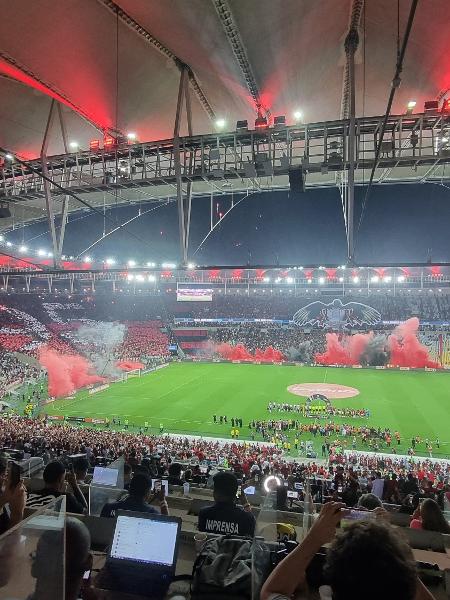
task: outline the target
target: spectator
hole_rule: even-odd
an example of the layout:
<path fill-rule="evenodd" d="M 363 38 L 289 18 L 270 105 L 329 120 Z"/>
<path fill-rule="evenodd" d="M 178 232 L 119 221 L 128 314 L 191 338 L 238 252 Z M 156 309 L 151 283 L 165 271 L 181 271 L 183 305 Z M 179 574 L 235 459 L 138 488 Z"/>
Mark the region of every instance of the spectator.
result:
<path fill-rule="evenodd" d="M 219 472 L 213 477 L 214 485 L 214 495 L 215 505 L 200 509 L 198 520 L 198 527 L 200 531 L 205 531 L 210 533 L 225 534 L 233 534 L 241 536 L 253 536 L 255 528 L 255 519 L 250 510 L 250 505 L 246 502 L 245 495 L 241 495 L 244 502 L 244 508 L 238 507 L 235 504 L 238 487 L 238 480 L 232 473 L 226 472 Z"/>
<path fill-rule="evenodd" d="M 288 505 L 287 498 L 287 488 L 284 486 L 278 486 L 276 490 L 276 510 L 281 511 L 295 512 L 299 513 L 303 513 L 303 509 L 299 506 L 295 506 L 293 507 Z"/>
<path fill-rule="evenodd" d="M 411 528 L 438 532 L 446 534 L 450 534 L 450 526 L 438 505 L 432 498 L 425 498 L 418 506 L 413 515 L 410 525 Z"/>
<path fill-rule="evenodd" d="M 382 598 L 390 598 L 398 600 L 431 600 L 433 597 L 418 579 L 414 560 L 410 548 L 390 526 L 373 521 L 355 523 L 343 530 L 333 543 L 328 551 L 323 575 L 331 589 L 333 600 L 378 600 Z M 287 600 L 306 583 L 306 568 L 322 546 L 333 540 L 336 533 L 336 527 L 344 515 L 343 504 L 331 502 L 323 506 L 319 517 L 310 530 L 303 542 L 282 561 L 269 576 L 262 589 L 261 600 Z"/>
<path fill-rule="evenodd" d="M 358 503 L 357 508 L 362 508 L 369 511 L 372 511 L 378 508 L 382 507 L 382 502 L 378 497 L 371 493 L 367 493 L 362 495 L 359 499 Z"/>
<path fill-rule="evenodd" d="M 58 531 L 44 531 L 38 542 L 35 556 L 32 563 L 31 574 L 36 580 L 35 591 L 29 600 L 46 600 L 59 597 L 63 587 L 63 569 L 65 564 L 65 600 L 77 600 L 80 596 L 84 573 L 92 569 L 92 556 L 89 551 L 91 542 L 89 531 L 83 523 L 74 517 L 67 517 L 65 524 L 65 546 L 66 550 L 65 563 L 63 562 L 59 546 L 62 542 L 62 533 Z M 83 594 L 83 598 L 88 597 Z"/>
<path fill-rule="evenodd" d="M 130 487 L 130 483 L 132 478 L 132 468 L 130 464 L 126 463 L 124 465 L 124 489 L 128 491 L 129 491 Z"/>
<path fill-rule="evenodd" d="M 143 473 L 136 473 L 131 480 L 129 490 L 129 494 L 125 499 L 112 503 L 106 503 L 101 512 L 101 517 L 116 517 L 116 511 L 121 510 L 159 514 L 158 510 L 149 504 L 156 499 L 160 501 L 160 512 L 164 515 L 169 515 L 168 506 L 164 494 L 164 487 L 162 486 L 160 491 L 151 496 L 151 480 L 147 474 Z"/>
<path fill-rule="evenodd" d="M 381 473 L 380 472 L 376 472 L 376 477 L 373 479 L 372 484 L 371 490 L 374 495 L 381 499 L 383 498 L 383 493 L 385 482 L 384 478 L 381 477 Z"/>
<path fill-rule="evenodd" d="M 183 485 L 184 482 L 181 478 L 182 467 L 180 463 L 173 463 L 169 465 L 168 474 L 168 481 L 169 485 Z"/>
<path fill-rule="evenodd" d="M 84 457 L 78 457 L 73 463 L 73 468 L 76 480 L 78 485 L 85 484 L 86 479 L 89 467 L 89 461 Z"/>
<path fill-rule="evenodd" d="M 43 479 L 45 485 L 43 489 L 30 495 L 27 504 L 30 507 L 40 506 L 62 495 L 66 496 L 66 511 L 70 513 L 83 514 L 87 508 L 87 503 L 77 483 L 74 473 L 67 473 L 63 464 L 56 460 L 49 463 L 45 468 L 43 474 Z M 66 478 L 74 493 L 67 492 L 66 487 Z"/>
<path fill-rule="evenodd" d="M 0 455 L 0 535 L 18 523 L 23 519 L 23 515 L 26 499 L 26 489 L 21 481 L 13 490 L 10 485 L 6 458 Z"/>

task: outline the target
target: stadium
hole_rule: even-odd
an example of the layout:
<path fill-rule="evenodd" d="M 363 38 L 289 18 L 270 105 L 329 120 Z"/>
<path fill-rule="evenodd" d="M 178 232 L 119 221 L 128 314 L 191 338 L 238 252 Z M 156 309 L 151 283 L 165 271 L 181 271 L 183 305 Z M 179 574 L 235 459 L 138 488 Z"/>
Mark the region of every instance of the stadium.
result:
<path fill-rule="evenodd" d="M 121 584 L 106 570 L 119 538 L 120 510 L 158 516 L 152 525 L 177 523 L 177 538 L 169 562 L 150 560 L 153 575 L 170 564 L 167 587 L 153 579 L 154 597 L 165 598 L 174 575 L 191 569 L 198 552 L 219 534 L 259 535 L 271 556 L 287 538 L 300 544 L 281 551 L 300 553 L 317 533 L 316 561 L 327 540 L 317 534 L 331 509 L 352 521 L 349 532 L 366 526 L 375 555 L 398 542 L 395 555 L 415 558 L 412 598 L 444 598 L 450 589 L 450 245 L 448 236 L 450 143 L 449 6 L 444 0 L 400 0 L 396 3 L 365 0 L 320 1 L 157 0 L 0 2 L 0 453 L 0 558 L 17 543 L 11 532 L 20 531 L 32 554 L 68 558 L 70 535 L 83 537 L 82 526 L 100 548 L 105 572 L 87 585 L 148 598 L 150 592 Z M 67 598 L 79 598 L 80 582 L 62 566 L 53 578 L 42 564 L 23 582 L 19 570 L 0 560 L 0 597 Z M 289 587 L 281 560 L 239 596 L 231 585 L 224 597 L 289 598 L 297 586 Z M 68 518 L 47 527 L 58 512 L 78 514 L 75 526 Z M 395 586 L 404 565 L 399 564 L 382 584 Z M 368 581 L 381 576 L 370 569 L 369 554 L 361 569 Z M 192 585 L 201 594 L 202 568 L 197 566 Z M 48 533 L 60 531 L 59 550 L 46 540 Z M 390 529 L 401 529 L 409 546 L 404 549 Z M 328 582 L 338 599 L 339 577 Z M 334 571 L 323 553 L 324 573 Z"/>

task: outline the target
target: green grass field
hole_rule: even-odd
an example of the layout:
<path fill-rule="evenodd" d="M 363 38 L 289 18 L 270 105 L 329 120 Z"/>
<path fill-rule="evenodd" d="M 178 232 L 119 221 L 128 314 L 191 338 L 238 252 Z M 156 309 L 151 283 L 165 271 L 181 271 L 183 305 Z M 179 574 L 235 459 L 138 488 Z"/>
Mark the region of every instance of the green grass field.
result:
<path fill-rule="evenodd" d="M 168 367 L 129 381 L 112 385 L 106 390 L 90 396 L 83 390 L 74 399 L 60 400 L 46 406 L 47 414 L 103 418 L 117 416 L 129 420 L 130 425 L 140 426 L 147 420 L 154 432 L 162 422 L 166 431 L 198 434 L 221 437 L 230 437 L 231 425 L 213 424 L 213 414 L 244 418 L 244 426 L 241 431 L 241 438 L 249 438 L 248 422 L 252 419 L 268 419 L 267 405 L 270 401 L 296 403 L 303 403 L 305 399 L 287 392 L 287 386 L 297 383 L 334 383 L 357 388 L 361 394 L 352 398 L 332 400 L 334 406 L 369 408 L 372 416 L 368 419 L 354 419 L 333 417 L 335 421 L 386 427 L 399 431 L 402 437 L 401 451 L 407 448 L 413 435 L 441 441 L 440 451 L 435 448 L 434 455 L 446 455 L 450 453 L 450 373 L 410 371 L 305 367 L 244 364 L 174 363 Z M 272 413 L 272 418 L 290 418 L 284 413 Z M 426 454 L 423 444 L 416 452 Z"/>

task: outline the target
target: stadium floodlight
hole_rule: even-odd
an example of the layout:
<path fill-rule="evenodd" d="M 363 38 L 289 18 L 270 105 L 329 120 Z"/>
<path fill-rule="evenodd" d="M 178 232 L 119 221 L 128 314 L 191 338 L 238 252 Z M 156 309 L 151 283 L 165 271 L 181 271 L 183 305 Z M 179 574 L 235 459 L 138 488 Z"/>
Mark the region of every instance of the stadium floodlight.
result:
<path fill-rule="evenodd" d="M 74 150 L 76 150 L 80 147 L 79 146 L 78 142 L 74 141 L 72 141 L 69 143 L 69 147 Z"/>
<path fill-rule="evenodd" d="M 325 282 L 325 278 L 323 277 L 321 277 L 318 279 L 319 283 L 320 284 L 324 284 Z"/>
<path fill-rule="evenodd" d="M 265 282 L 263 283 L 269 283 L 271 281 L 270 278 L 271 277 L 264 277 L 263 281 Z"/>
<path fill-rule="evenodd" d="M 197 266 L 193 263 L 188 263 L 187 268 L 189 270 L 194 270 L 196 267 Z"/>
<path fill-rule="evenodd" d="M 373 275 L 375 276 L 372 276 L 370 281 L 373 283 L 375 283 L 379 282 L 379 277 L 377 275 Z"/>
<path fill-rule="evenodd" d="M 405 277 L 403 276 L 398 276 L 397 278 L 397 282 L 399 283 L 403 283 L 405 281 Z"/>
<path fill-rule="evenodd" d="M 281 280 L 280 276 L 279 278 L 278 276 L 275 280 L 275 283 L 279 283 Z"/>
<path fill-rule="evenodd" d="M 132 281 L 134 279 L 134 275 L 132 274 L 128 274 L 127 276 L 127 280 L 130 281 Z"/>
<path fill-rule="evenodd" d="M 37 252 L 38 256 L 42 257 L 46 256 L 47 252 L 46 250 L 40 249 Z"/>
<path fill-rule="evenodd" d="M 144 276 L 140 274 L 136 275 L 136 280 L 140 282 L 143 282 L 144 280 Z"/>
<path fill-rule="evenodd" d="M 441 287 L 440 289 L 439 287 L 438 292 L 440 292 L 441 294 L 442 290 Z"/>
<path fill-rule="evenodd" d="M 156 282 L 156 276 L 152 274 L 151 273 L 148 277 L 148 281 L 151 282 Z"/>
<path fill-rule="evenodd" d="M 9 161 L 13 161 L 14 160 L 14 156 L 12 154 L 8 153 L 6 154 L 5 155 L 5 159 Z"/>
<path fill-rule="evenodd" d="M 48 258 L 52 258 L 53 257 L 53 253 L 52 252 L 48 252 L 47 255 Z M 73 257 L 69 257 L 72 259 L 73 261 Z"/>
<path fill-rule="evenodd" d="M 28 251 L 28 247 L 24 245 L 21 245 L 19 248 L 19 252 L 24 253 Z"/>
<path fill-rule="evenodd" d="M 302 111 L 297 109 L 293 113 L 293 117 L 297 123 L 301 121 L 303 117 L 303 113 Z"/>
<path fill-rule="evenodd" d="M 12 245 L 13 244 L 9 241 L 7 241 L 6 244 L 6 246 L 11 247 Z"/>
<path fill-rule="evenodd" d="M 135 267 L 136 265 L 136 261 L 134 260 L 128 260 L 127 265 L 130 267 Z"/>
<path fill-rule="evenodd" d="M 299 270 L 303 270 L 303 266 L 299 266 L 298 268 Z"/>
<path fill-rule="evenodd" d="M 128 140 L 133 141 L 134 141 L 138 138 L 137 137 L 136 133 L 132 132 L 128 132 L 127 135 Z"/>
<path fill-rule="evenodd" d="M 286 279 L 286 283 L 289 284 L 293 284 L 294 282 L 294 278 L 291 277 L 287 277 Z"/>
<path fill-rule="evenodd" d="M 343 270 L 347 269 L 346 268 L 346 266 L 345 265 L 341 265 L 340 269 L 341 268 Z"/>
<path fill-rule="evenodd" d="M 84 257 L 83 262 L 87 263 L 91 263 L 92 261 L 91 257 L 87 256 L 88 257 Z"/>
<path fill-rule="evenodd" d="M 343 276 L 339 277 L 339 282 L 342 283 L 344 282 L 344 278 L 342 277 Z"/>
<path fill-rule="evenodd" d="M 218 118 L 215 122 L 216 128 L 219 129 L 224 129 L 226 125 L 226 123 L 225 119 L 221 118 Z"/>
<path fill-rule="evenodd" d="M 115 259 L 111 258 L 107 258 L 105 261 L 106 264 L 112 266 L 110 265 L 114 265 L 116 263 Z"/>
<path fill-rule="evenodd" d="M 156 264 L 153 262 L 147 262 L 146 265 L 147 267 L 151 267 L 152 268 L 156 267 Z"/>
<path fill-rule="evenodd" d="M 353 282 L 355 283 L 359 283 L 359 278 L 358 276 L 354 276 L 352 279 Z"/>
<path fill-rule="evenodd" d="M 176 265 L 175 263 L 165 262 L 167 263 L 162 263 L 162 268 L 165 269 L 176 269 Z"/>
<path fill-rule="evenodd" d="M 310 284 L 312 283 L 312 279 L 307 279 L 307 283 Z"/>
<path fill-rule="evenodd" d="M 407 114 L 411 114 L 416 106 L 416 104 L 417 104 L 415 100 L 409 100 L 407 104 Z"/>
<path fill-rule="evenodd" d="M 383 279 L 384 282 L 386 283 L 390 283 L 392 279 L 392 277 L 390 276 L 385 276 Z"/>

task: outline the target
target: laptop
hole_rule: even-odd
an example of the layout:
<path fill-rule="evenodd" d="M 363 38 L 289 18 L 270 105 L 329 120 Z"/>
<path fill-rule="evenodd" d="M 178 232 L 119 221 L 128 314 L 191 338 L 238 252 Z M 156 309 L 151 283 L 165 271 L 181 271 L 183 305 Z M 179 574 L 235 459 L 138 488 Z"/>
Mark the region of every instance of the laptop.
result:
<path fill-rule="evenodd" d="M 119 592 L 138 595 L 148 598 L 159 599 L 164 597 L 175 575 L 181 526 L 181 518 L 151 514 L 123 511 L 118 511 L 112 543 L 107 557 L 105 566 L 100 574 L 96 585 L 101 588 Z"/>
<path fill-rule="evenodd" d="M 93 478 L 91 483 L 95 485 L 101 485 L 113 487 L 117 486 L 118 477 L 119 473 L 118 469 L 96 466 L 94 469 Z"/>

